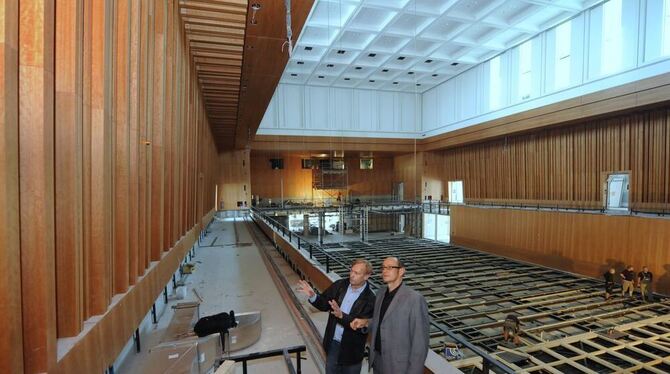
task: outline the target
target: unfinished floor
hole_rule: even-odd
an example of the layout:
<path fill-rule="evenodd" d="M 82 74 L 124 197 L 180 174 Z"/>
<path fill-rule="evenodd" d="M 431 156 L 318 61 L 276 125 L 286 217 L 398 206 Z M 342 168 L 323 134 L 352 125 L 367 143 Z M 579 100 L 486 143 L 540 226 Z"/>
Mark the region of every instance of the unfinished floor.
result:
<path fill-rule="evenodd" d="M 653 303 L 643 303 L 639 300 L 616 297 L 607 301 L 603 299 L 603 285 L 601 281 L 513 260 L 470 249 L 425 239 L 403 238 L 324 244 L 319 251 L 312 248 L 313 257 L 325 268 L 327 261 L 329 270 L 346 277 L 351 260 L 361 257 L 369 259 L 377 270 L 386 256 L 400 257 L 407 266 L 406 284 L 421 292 L 427 299 L 432 320 L 431 333 L 431 348 L 440 353 L 444 341 L 452 341 L 445 334 L 446 330 L 456 333 L 483 349 L 518 372 L 553 373 L 669 372 L 670 346 L 667 341 L 670 327 L 657 317 L 670 315 L 670 304 L 666 299 Z M 501 337 L 502 324 L 506 314 L 518 313 L 523 324 L 523 348 L 515 350 L 526 352 L 518 356 L 510 355 Z M 472 353 L 465 350 L 465 358 L 459 365 L 465 370 L 477 361 Z M 653 354 L 641 355 L 629 346 L 653 347 Z M 371 279 L 374 289 L 381 285 L 380 273 L 376 272 Z M 604 338 L 599 336 L 608 332 L 623 332 Z M 581 352 L 576 346 L 584 346 Z"/>
<path fill-rule="evenodd" d="M 118 371 L 122 373 L 143 373 L 147 362 L 148 350 L 159 341 L 170 321 L 173 312 L 171 306 L 179 302 L 196 301 L 196 295 L 190 290 L 194 288 L 204 301 L 200 305 L 200 316 L 204 316 L 232 310 L 238 313 L 248 311 L 262 311 L 262 333 L 259 341 L 248 348 L 231 353 L 235 355 L 263 351 L 305 344 L 304 340 L 270 275 L 259 250 L 241 218 L 216 219 L 210 226 L 208 235 L 202 240 L 191 263 L 195 264 L 195 270 L 185 281 L 188 292 L 185 299 L 171 301 L 157 324 L 152 327 L 148 333 L 142 336 L 143 350 L 139 353 L 131 352 Z M 249 373 L 283 373 L 287 371 L 283 356 L 249 362 Z M 317 373 L 318 371 L 308 354 L 306 359 L 302 363 L 303 373 Z M 238 363 L 236 371 L 242 373 L 242 366 Z M 285 265 L 287 273 L 291 272 L 289 266 Z"/>

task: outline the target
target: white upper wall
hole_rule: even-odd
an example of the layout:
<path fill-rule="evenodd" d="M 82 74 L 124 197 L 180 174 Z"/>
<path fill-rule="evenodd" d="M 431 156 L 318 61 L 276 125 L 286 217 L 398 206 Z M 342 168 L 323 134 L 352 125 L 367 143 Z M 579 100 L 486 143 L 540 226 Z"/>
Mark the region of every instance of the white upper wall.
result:
<path fill-rule="evenodd" d="M 277 88 L 258 130 L 257 134 L 274 135 L 344 136 L 359 137 L 402 137 L 414 138 L 420 130 L 421 118 L 421 94 L 341 88 L 280 84 Z"/>
<path fill-rule="evenodd" d="M 537 35 L 533 38 L 426 91 L 422 94 L 303 85 L 279 84 L 257 134 L 290 135 L 318 135 L 396 137 L 428 137 L 502 117 L 657 75 L 670 72 L 670 0 L 610 0 L 584 12 L 572 19 Z"/>

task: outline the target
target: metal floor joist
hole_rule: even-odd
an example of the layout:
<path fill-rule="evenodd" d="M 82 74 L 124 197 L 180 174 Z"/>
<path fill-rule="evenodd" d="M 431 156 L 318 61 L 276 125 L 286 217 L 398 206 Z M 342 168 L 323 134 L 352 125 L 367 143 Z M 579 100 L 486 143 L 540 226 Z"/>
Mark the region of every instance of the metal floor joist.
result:
<path fill-rule="evenodd" d="M 621 326 L 644 325 L 651 319 L 670 314 L 670 303 L 666 301 L 646 304 L 638 300 L 618 297 L 605 301 L 603 282 L 573 274 L 520 262 L 474 250 L 425 239 L 406 238 L 328 244 L 321 247 L 332 257 L 328 261 L 330 270 L 343 277 L 347 277 L 350 261 L 360 257 L 370 260 L 376 270 L 370 279 L 374 289 L 382 284 L 379 268 L 385 256 L 398 256 L 408 267 L 404 282 L 426 296 L 432 320 L 431 335 L 431 348 L 440 353 L 444 341 L 452 342 L 445 331 L 459 334 L 468 341 L 490 353 L 495 353 L 496 358 L 521 371 L 528 369 L 504 361 L 505 348 L 502 337 L 502 324 L 507 314 L 516 313 L 522 322 L 524 353 L 540 352 L 529 372 L 535 373 L 582 372 L 586 373 L 621 372 L 626 365 L 619 367 L 616 363 L 602 364 L 601 359 L 588 357 L 584 363 L 577 363 L 583 359 L 579 352 L 562 357 L 560 351 L 564 341 L 581 342 L 588 345 L 593 336 Z M 647 364 L 640 366 L 635 357 L 607 353 L 644 372 L 658 372 Z M 667 365 L 666 359 L 670 356 L 670 339 L 666 351 L 661 350 L 662 361 L 654 365 Z M 325 266 L 326 254 L 313 250 L 314 258 Z M 551 364 L 539 365 L 540 360 L 546 355 L 559 358 Z M 659 333 L 670 332 L 670 325 L 664 326 Z M 474 355 L 465 349 L 466 360 Z M 608 347 L 616 351 L 624 348 Z M 555 345 L 559 352 L 551 351 Z"/>

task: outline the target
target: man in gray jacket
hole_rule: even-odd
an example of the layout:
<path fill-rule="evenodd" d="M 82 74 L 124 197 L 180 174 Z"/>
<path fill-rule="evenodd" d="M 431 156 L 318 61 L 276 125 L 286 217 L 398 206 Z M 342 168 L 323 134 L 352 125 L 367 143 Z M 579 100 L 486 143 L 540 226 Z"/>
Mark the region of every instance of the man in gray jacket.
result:
<path fill-rule="evenodd" d="M 402 282 L 406 269 L 400 260 L 394 256 L 385 259 L 381 268 L 383 281 L 387 285 L 377 291 L 373 316 L 371 320 L 357 319 L 351 322 L 352 329 L 365 328 L 369 326 L 371 341 L 369 360 L 375 374 L 420 374 L 424 372 L 424 364 L 428 353 L 429 343 L 429 318 L 427 304 L 423 296 Z"/>

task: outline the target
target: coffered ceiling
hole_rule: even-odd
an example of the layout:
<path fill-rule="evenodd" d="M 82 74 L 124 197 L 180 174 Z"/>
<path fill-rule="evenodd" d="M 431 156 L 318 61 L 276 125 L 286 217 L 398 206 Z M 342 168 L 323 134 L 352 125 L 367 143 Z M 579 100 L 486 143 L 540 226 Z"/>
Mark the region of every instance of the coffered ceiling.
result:
<path fill-rule="evenodd" d="M 572 17 L 603 0 L 316 0 L 281 81 L 286 83 L 413 92 L 423 92 L 459 73 L 500 53 Z"/>

